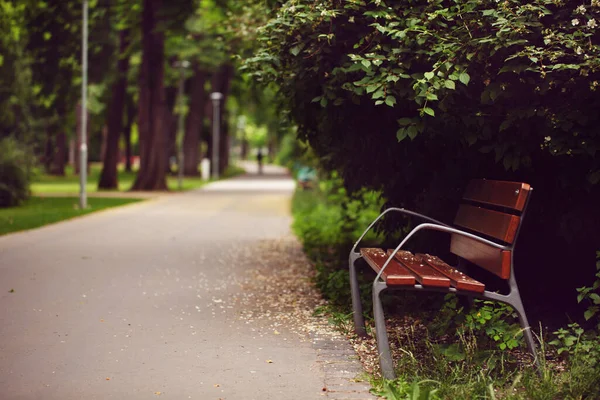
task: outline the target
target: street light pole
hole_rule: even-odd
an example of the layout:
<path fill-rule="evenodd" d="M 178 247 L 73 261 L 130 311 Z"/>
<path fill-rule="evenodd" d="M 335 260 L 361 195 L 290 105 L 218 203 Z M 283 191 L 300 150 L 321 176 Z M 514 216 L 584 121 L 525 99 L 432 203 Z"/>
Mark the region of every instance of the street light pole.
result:
<path fill-rule="evenodd" d="M 213 105 L 213 121 L 212 144 L 212 175 L 214 179 L 219 179 L 219 152 L 220 130 L 220 102 L 224 96 L 218 92 L 214 92 L 210 95 Z"/>
<path fill-rule="evenodd" d="M 80 209 L 85 209 L 87 205 L 86 183 L 87 183 L 87 125 L 87 87 L 88 53 L 88 0 L 83 0 L 82 47 L 82 72 L 81 103 L 81 122 L 80 127 L 81 131 L 80 136 L 80 194 L 79 205 Z"/>

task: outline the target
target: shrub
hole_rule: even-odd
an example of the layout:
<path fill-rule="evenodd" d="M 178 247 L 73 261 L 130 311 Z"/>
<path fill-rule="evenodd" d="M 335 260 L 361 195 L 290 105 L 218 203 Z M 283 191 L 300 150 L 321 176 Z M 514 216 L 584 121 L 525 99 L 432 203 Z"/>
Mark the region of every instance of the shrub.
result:
<path fill-rule="evenodd" d="M 0 140 L 0 207 L 8 207 L 17 206 L 29 197 L 30 193 L 29 189 L 30 181 L 30 158 L 27 151 L 17 141 L 11 138 L 5 138 Z"/>
<path fill-rule="evenodd" d="M 347 257 L 353 244 L 368 225 L 380 212 L 383 201 L 378 193 L 365 190 L 356 193 L 350 197 L 343 187 L 341 179 L 333 173 L 330 178 L 320 181 L 313 191 L 297 191 L 294 197 L 292 209 L 294 216 L 293 228 L 303 245 L 305 251 L 309 258 L 315 263 L 317 270 L 316 284 L 326 297 L 338 306 L 348 306 L 350 298 Z M 379 235 L 371 231 L 364 239 L 366 243 L 374 241 Z M 363 290 L 366 304 L 370 304 L 368 290 Z"/>

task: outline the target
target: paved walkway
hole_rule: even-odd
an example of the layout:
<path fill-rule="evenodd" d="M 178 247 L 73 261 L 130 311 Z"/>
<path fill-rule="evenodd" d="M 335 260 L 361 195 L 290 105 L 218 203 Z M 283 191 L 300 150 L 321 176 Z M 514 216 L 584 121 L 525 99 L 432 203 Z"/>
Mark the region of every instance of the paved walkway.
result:
<path fill-rule="evenodd" d="M 261 263 L 261 253 L 251 250 L 263 241 L 289 237 L 289 201 L 295 183 L 279 169 L 269 166 L 263 176 L 249 174 L 230 180 L 217 182 L 197 191 L 167 196 L 26 232 L 0 237 L 0 399 L 7 399 L 209 399 L 371 399 L 366 385 L 350 380 L 361 371 L 346 340 L 314 332 L 306 337 L 282 326 L 275 332 L 267 319 L 248 320 L 248 302 L 234 301 L 242 297 L 251 298 L 255 294 L 246 286 L 248 269 Z M 266 314 L 260 303 L 251 305 Z"/>

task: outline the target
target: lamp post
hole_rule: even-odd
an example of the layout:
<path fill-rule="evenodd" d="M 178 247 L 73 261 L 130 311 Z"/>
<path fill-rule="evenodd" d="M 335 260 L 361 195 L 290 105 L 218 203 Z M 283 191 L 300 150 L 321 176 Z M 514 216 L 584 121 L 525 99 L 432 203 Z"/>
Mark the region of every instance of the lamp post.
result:
<path fill-rule="evenodd" d="M 214 92 L 210 95 L 213 105 L 213 120 L 212 143 L 212 175 L 214 179 L 219 179 L 219 152 L 220 130 L 220 102 L 224 96 L 218 92 Z"/>
<path fill-rule="evenodd" d="M 87 126 L 87 80 L 88 58 L 88 0 L 84 0 L 83 3 L 82 40 L 82 75 L 81 98 L 81 122 L 80 145 L 80 192 L 79 205 L 80 209 L 85 209 L 87 205 L 86 182 L 87 184 Z"/>
<path fill-rule="evenodd" d="M 184 130 L 184 107 L 185 103 L 184 98 L 185 73 L 185 69 L 190 66 L 190 62 L 185 60 L 174 64 L 180 69 L 179 91 L 178 95 L 179 101 L 178 135 L 178 186 L 179 190 L 183 190 L 184 154 L 183 147 L 185 131 Z"/>

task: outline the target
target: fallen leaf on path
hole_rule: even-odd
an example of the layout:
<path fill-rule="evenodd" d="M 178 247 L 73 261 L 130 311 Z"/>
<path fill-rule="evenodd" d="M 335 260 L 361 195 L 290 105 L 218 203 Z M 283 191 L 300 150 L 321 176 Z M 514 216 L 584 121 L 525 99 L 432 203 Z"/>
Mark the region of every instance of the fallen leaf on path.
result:
<path fill-rule="evenodd" d="M 14 289 L 10 289 L 9 292 L 9 293 L 13 293 L 16 291 Z"/>
<path fill-rule="evenodd" d="M 269 359 L 270 360 L 266 360 L 266 363 L 273 363 L 273 361 Z"/>

